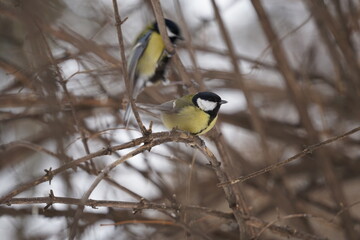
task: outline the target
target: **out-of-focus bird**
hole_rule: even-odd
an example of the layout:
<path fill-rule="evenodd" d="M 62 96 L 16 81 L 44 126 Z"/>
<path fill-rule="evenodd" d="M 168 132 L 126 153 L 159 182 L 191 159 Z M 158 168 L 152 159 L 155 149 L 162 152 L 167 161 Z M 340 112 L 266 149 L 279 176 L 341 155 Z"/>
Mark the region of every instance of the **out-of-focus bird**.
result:
<path fill-rule="evenodd" d="M 165 73 L 166 67 L 171 57 L 166 51 L 164 43 L 160 34 L 157 22 L 154 22 L 138 35 L 128 61 L 128 71 L 130 83 L 130 97 L 136 100 L 137 96 L 143 91 L 145 87 L 158 83 L 162 81 L 166 81 Z M 169 19 L 165 19 L 165 24 L 170 41 L 175 44 L 177 40 L 182 39 L 181 32 L 177 24 Z M 124 120 L 128 126 L 131 109 L 130 104 L 128 104 L 124 116 Z"/>

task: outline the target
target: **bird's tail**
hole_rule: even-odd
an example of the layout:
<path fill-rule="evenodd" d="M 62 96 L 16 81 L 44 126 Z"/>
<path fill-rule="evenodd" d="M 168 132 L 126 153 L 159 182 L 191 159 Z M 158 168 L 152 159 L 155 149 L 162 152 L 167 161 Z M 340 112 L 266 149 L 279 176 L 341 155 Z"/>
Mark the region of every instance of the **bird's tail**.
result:
<path fill-rule="evenodd" d="M 126 108 L 123 118 L 124 123 L 126 128 L 128 127 L 130 122 L 132 110 L 130 102 L 129 102 L 126 107 Z"/>

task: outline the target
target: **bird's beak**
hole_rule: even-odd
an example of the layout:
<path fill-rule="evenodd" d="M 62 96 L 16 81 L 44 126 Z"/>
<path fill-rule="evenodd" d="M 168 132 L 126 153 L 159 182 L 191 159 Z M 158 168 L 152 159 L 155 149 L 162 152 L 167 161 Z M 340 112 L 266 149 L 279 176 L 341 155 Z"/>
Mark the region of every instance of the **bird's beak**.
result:
<path fill-rule="evenodd" d="M 221 100 L 220 104 L 223 104 L 228 103 L 226 100 Z"/>

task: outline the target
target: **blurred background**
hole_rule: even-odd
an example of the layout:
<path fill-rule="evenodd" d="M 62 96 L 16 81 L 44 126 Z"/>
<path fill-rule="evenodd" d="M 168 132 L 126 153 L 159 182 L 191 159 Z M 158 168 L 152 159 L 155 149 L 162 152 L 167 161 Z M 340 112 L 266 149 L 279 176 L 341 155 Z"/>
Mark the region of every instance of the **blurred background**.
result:
<path fill-rule="evenodd" d="M 306 147 L 344 133 L 359 126 L 360 112 L 360 3 L 355 0 L 292 0 L 228 0 L 224 1 L 198 0 L 161 1 L 164 16 L 178 23 L 186 40 L 178 44 L 177 51 L 185 70 L 172 61 L 168 74 L 170 85 L 149 87 L 139 96 L 137 102 L 159 104 L 193 91 L 208 90 L 216 93 L 229 102 L 221 108 L 216 129 L 201 137 L 222 164 L 222 169 L 230 179 L 246 175 L 295 155 Z M 127 101 L 112 1 L 42 0 L 0 0 L 0 196 L 5 196 L 11 191 L 44 175 L 44 169 L 55 169 L 71 161 L 108 147 L 122 144 L 142 136 L 135 122 L 125 129 L 122 118 Z M 86 207 L 76 226 L 75 234 L 77 239 L 239 239 L 239 222 L 235 218 L 212 167 L 199 151 L 181 143 L 166 143 L 129 159 L 115 168 L 94 190 L 89 199 L 96 200 L 159 204 L 169 208 L 161 209 L 149 206 L 140 211 L 131 207 Z M 278 169 L 232 186 L 245 221 L 247 236 L 252 239 L 357 239 L 360 234 L 360 133 L 354 133 L 348 137 L 327 145 Z M 90 187 L 100 170 L 135 148 L 127 148 L 100 156 L 55 175 L 51 182 L 36 183 L 13 197 L 25 199 L 21 203 L 8 206 L 2 201 L 0 208 L 0 234 L 5 239 L 69 239 L 78 206 L 71 204 L 54 204 L 50 206 L 35 201 L 37 197 L 47 197 L 51 189 L 56 197 L 80 199 Z M 155 20 L 150 0 L 123 0 L 118 3 L 121 18 L 127 20 L 121 25 L 127 56 L 140 30 Z M 146 127 L 153 121 L 153 132 L 166 130 L 157 118 L 145 112 L 139 112 Z M 117 226 L 100 226 L 100 224 L 119 222 Z M 184 74 L 190 82 L 186 83 L 180 74 Z"/>

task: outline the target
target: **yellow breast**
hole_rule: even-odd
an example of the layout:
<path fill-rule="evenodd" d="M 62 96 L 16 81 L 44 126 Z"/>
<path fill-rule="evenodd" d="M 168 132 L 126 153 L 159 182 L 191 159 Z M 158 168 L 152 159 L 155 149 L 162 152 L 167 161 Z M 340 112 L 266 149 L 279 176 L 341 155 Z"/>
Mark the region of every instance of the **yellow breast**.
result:
<path fill-rule="evenodd" d="M 177 113 L 162 113 L 162 120 L 164 125 L 169 129 L 177 128 L 181 130 L 189 132 L 193 134 L 199 135 L 204 134 L 210 130 L 216 123 L 217 117 L 212 120 L 210 124 L 209 123 L 210 115 L 197 108 L 193 106 L 187 106 Z"/>
<path fill-rule="evenodd" d="M 140 58 L 137 67 L 137 72 L 141 73 L 141 75 L 150 77 L 154 75 L 156 69 L 159 61 L 162 56 L 165 47 L 162 39 L 160 34 L 159 34 L 155 32 L 151 34 L 148 44 L 144 52 Z"/>

